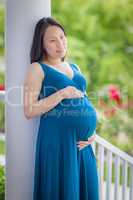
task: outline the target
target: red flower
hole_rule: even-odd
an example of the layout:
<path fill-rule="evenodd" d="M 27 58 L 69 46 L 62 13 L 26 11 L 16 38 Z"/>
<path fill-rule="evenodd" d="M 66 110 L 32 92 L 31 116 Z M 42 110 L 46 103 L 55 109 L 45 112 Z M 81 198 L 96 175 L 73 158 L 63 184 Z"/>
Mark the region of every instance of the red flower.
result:
<path fill-rule="evenodd" d="M 0 86 L 0 90 L 5 90 L 5 86 L 1 84 Z"/>
<path fill-rule="evenodd" d="M 121 103 L 121 96 L 120 91 L 116 86 L 112 85 L 110 86 L 109 87 L 109 98 L 115 101 L 116 101 L 116 103 L 120 105 Z"/>

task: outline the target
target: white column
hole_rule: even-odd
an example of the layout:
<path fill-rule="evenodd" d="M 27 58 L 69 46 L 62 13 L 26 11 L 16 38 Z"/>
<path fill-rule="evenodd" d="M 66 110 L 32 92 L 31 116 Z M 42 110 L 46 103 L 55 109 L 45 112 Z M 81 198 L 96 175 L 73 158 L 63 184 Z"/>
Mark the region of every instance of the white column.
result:
<path fill-rule="evenodd" d="M 32 200 L 33 196 L 33 187 L 34 169 L 35 149 L 36 139 L 38 128 L 39 117 L 29 120 L 26 119 L 23 112 L 22 97 L 22 87 L 25 75 L 30 62 L 29 55 L 32 39 L 34 27 L 37 21 L 42 17 L 51 16 L 51 9 L 50 0 L 8 0 L 6 4 L 6 35 L 5 43 L 6 45 L 6 85 L 6 113 L 5 111 L 6 119 L 6 181 L 6 200 Z"/>

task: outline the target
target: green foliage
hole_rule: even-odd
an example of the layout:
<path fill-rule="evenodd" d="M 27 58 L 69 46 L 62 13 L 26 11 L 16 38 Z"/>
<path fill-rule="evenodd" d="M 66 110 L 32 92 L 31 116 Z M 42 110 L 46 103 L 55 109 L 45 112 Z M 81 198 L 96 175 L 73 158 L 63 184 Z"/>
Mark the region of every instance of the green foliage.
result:
<path fill-rule="evenodd" d="M 5 168 L 2 166 L 0 166 L 0 200 L 4 200 L 5 198 Z"/>
<path fill-rule="evenodd" d="M 4 129 L 5 116 L 5 112 L 4 114 L 5 110 L 5 107 L 4 102 L 0 102 L 0 132 L 4 132 L 5 127 Z"/>
<path fill-rule="evenodd" d="M 1 154 L 5 155 L 5 141 L 0 140 L 0 155 L 3 155 Z"/>
<path fill-rule="evenodd" d="M 68 35 L 69 44 L 70 52 L 69 57 L 79 64 L 84 72 L 91 74 L 87 76 L 89 80 L 89 88 L 92 89 L 99 90 L 99 85 L 112 82 L 117 83 L 121 85 L 128 85 L 130 94 L 132 97 L 133 81 L 131 77 L 133 74 L 132 66 L 133 60 L 133 55 L 132 57 L 133 50 L 132 46 L 133 42 L 132 32 L 133 34 L 132 21 L 133 5 L 130 0 L 125 1 L 121 0 L 117 2 L 113 0 L 109 1 L 102 0 L 100 1 L 96 0 L 84 1 L 84 3 L 80 0 L 65 0 L 60 2 L 59 0 L 55 0 L 51 3 L 53 4 L 52 9 L 53 16 L 61 22 L 64 26 L 67 31 Z"/>
<path fill-rule="evenodd" d="M 99 116 L 99 120 L 97 128 L 97 132 L 107 140 L 117 146 L 121 149 L 132 155 L 133 155 L 133 151 L 132 147 L 133 141 L 133 137 L 132 133 L 133 127 L 132 118 L 129 117 L 128 114 L 127 110 L 125 110 L 117 109 L 116 112 L 115 116 L 108 118 L 103 115 L 102 111 L 99 111 L 98 116 Z"/>
<path fill-rule="evenodd" d="M 4 84 L 5 82 L 5 77 L 4 73 L 0 71 L 0 84 Z"/>

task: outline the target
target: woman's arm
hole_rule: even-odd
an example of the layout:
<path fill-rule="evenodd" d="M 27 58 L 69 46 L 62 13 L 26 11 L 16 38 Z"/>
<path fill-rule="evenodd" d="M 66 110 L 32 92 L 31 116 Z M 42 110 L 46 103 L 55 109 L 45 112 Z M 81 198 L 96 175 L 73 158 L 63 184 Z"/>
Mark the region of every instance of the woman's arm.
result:
<path fill-rule="evenodd" d="M 24 84 L 24 94 L 23 98 L 24 106 L 24 113 L 27 119 L 29 119 L 40 115 L 52 109 L 53 108 L 63 99 L 62 90 L 60 90 L 49 96 L 45 98 L 38 101 L 38 96 L 39 96 L 42 84 L 43 79 L 44 81 L 45 75 L 42 69 L 38 63 L 32 63 L 29 68 Z"/>

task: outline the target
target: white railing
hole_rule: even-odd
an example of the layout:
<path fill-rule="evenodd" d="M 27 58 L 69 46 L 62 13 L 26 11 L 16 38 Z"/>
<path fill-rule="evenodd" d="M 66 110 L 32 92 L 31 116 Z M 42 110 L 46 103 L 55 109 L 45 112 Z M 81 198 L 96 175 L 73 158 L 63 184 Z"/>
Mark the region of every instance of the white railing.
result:
<path fill-rule="evenodd" d="M 93 144 L 93 149 L 95 153 L 97 159 L 97 163 L 99 176 L 100 198 L 100 200 L 133 200 L 133 157 L 130 156 L 126 153 L 122 151 L 102 138 L 100 136 L 96 135 L 96 139 L 94 143 Z"/>
<path fill-rule="evenodd" d="M 95 153 L 97 159 L 97 163 L 99 179 L 100 196 L 100 200 L 133 200 L 133 157 L 130 156 L 126 153 L 122 151 L 118 148 L 108 142 L 104 139 L 97 135 L 96 134 L 96 139 L 93 143 L 93 149 Z M 0 101 L 4 101 L 5 93 L 6 92 L 0 92 Z"/>

